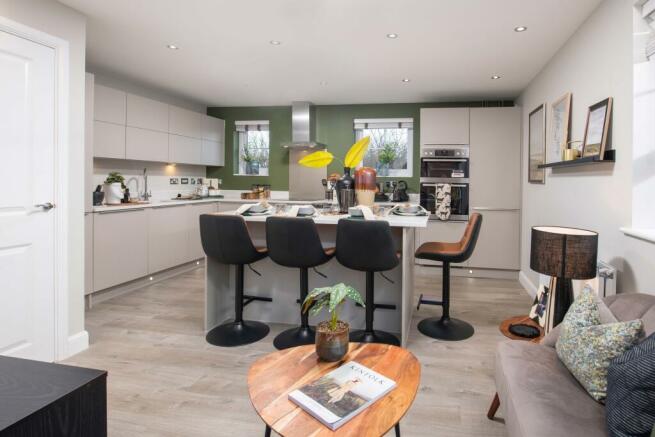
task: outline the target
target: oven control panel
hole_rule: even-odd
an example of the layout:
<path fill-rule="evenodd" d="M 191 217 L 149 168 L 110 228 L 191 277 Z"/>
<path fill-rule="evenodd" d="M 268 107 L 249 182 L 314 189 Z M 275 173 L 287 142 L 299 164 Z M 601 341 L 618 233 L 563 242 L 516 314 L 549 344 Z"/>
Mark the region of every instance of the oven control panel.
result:
<path fill-rule="evenodd" d="M 466 147 L 462 147 L 442 148 L 436 147 L 434 148 L 425 148 L 421 150 L 421 157 L 426 158 L 468 158 L 469 154 L 469 149 Z"/>

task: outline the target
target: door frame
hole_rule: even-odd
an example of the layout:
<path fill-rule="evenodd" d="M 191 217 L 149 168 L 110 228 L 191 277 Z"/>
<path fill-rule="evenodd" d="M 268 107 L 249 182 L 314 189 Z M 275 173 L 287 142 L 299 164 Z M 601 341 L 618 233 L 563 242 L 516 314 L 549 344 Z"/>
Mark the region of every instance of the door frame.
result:
<path fill-rule="evenodd" d="M 54 344 L 54 360 L 59 361 L 69 356 L 69 267 L 69 246 L 67 238 L 69 227 L 69 167 L 67 159 L 69 155 L 69 84 L 70 80 L 69 69 L 69 42 L 65 40 L 0 16 L 0 30 L 51 48 L 55 51 L 55 98 L 54 177 L 54 202 L 57 207 L 50 211 L 55 214 L 54 237 Z"/>

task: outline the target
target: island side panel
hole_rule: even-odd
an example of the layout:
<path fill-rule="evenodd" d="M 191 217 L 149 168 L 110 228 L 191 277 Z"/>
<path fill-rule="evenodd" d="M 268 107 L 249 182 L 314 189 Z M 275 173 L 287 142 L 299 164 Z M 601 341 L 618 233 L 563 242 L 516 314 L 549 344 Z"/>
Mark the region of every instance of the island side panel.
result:
<path fill-rule="evenodd" d="M 415 233 L 415 228 L 403 228 L 402 263 L 402 318 L 401 325 L 402 329 L 401 336 L 401 345 L 406 348 L 411 325 L 414 306 L 414 273 Z"/>
<path fill-rule="evenodd" d="M 229 319 L 234 317 L 234 278 L 234 268 L 230 266 L 216 261 L 208 257 L 205 257 L 205 322 L 204 327 L 206 332 Z"/>

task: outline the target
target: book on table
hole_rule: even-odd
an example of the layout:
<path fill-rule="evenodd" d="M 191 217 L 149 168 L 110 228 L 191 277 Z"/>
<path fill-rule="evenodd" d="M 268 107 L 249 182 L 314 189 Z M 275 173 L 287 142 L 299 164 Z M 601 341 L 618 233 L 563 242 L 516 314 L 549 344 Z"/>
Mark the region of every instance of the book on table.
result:
<path fill-rule="evenodd" d="M 289 399 L 331 429 L 335 430 L 341 426 L 395 388 L 396 382 L 354 361 L 350 361 L 313 382 L 289 393 Z"/>

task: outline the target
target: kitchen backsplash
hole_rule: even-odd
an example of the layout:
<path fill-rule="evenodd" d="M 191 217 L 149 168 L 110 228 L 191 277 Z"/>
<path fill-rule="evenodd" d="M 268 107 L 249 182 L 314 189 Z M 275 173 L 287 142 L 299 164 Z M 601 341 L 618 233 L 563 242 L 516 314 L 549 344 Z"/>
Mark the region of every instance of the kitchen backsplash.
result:
<path fill-rule="evenodd" d="M 134 198 L 137 185 L 133 178 L 138 182 L 138 189 L 140 194 L 144 191 L 143 174 L 143 169 L 147 167 L 148 181 L 148 189 L 152 192 L 152 200 L 162 200 L 174 197 L 179 193 L 188 195 L 194 191 L 198 183 L 198 179 L 206 177 L 206 170 L 205 166 L 183 165 L 169 165 L 158 163 L 100 158 L 94 158 L 93 187 L 87 187 L 90 193 L 98 185 L 103 185 L 109 172 L 120 172 L 125 178 L 126 184 Z M 178 184 L 171 184 L 171 179 L 176 179 Z"/>

